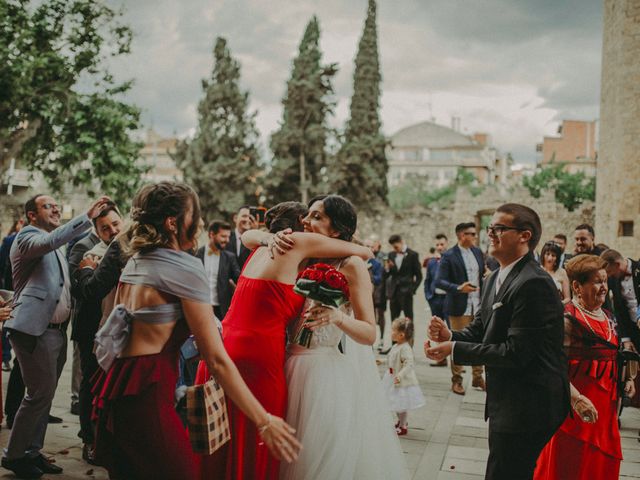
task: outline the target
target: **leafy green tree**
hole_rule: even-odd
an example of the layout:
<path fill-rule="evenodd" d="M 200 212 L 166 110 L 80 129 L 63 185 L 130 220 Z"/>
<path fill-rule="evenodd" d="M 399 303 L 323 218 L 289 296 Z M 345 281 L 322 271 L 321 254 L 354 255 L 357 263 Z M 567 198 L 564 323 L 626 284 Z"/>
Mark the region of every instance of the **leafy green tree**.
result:
<path fill-rule="evenodd" d="M 347 197 L 360 209 L 367 211 L 374 211 L 381 206 L 387 204 L 388 187 L 387 182 L 388 163 L 385 153 L 386 140 L 380 131 L 381 125 L 379 113 L 381 92 L 380 87 L 381 79 L 376 24 L 376 0 L 369 0 L 367 16 L 355 61 L 354 89 L 350 107 L 350 117 L 347 123 L 342 144 L 338 154 L 332 159 L 329 174 L 333 191 Z"/>
<path fill-rule="evenodd" d="M 558 202 L 562 204 L 570 211 L 572 211 L 585 201 L 595 201 L 595 178 L 587 176 L 584 172 L 570 173 L 565 170 L 564 164 L 559 163 L 540 168 L 532 177 L 523 177 L 523 184 L 529 191 L 532 196 L 536 198 L 540 197 L 543 191 L 551 189 L 555 190 L 555 197 Z"/>
<path fill-rule="evenodd" d="M 210 79 L 202 82 L 204 97 L 199 104 L 199 124 L 194 138 L 190 141 L 179 142 L 174 158 L 178 166 L 183 170 L 186 181 L 193 185 L 199 195 L 205 217 L 211 219 L 215 217 L 229 218 L 241 206 L 247 204 L 255 204 L 257 199 L 257 178 L 259 174 L 257 145 L 258 133 L 255 124 L 255 112 L 249 112 L 249 93 L 240 89 L 240 65 L 231 55 L 225 39 L 218 37 L 214 47 L 214 66 Z"/>
<path fill-rule="evenodd" d="M 0 172 L 6 169 L 13 158 L 24 168 L 42 173 L 53 189 L 60 191 L 67 184 L 86 186 L 91 194 L 98 190 L 123 200 L 137 188 L 141 174 L 146 170 L 137 163 L 141 145 L 130 137 L 139 127 L 139 109 L 118 99 L 131 88 L 131 82 L 117 83 L 106 66 L 109 59 L 129 53 L 132 31 L 120 22 L 121 14 L 103 3 L 90 0 L 0 0 L 0 133 Z"/>
<path fill-rule="evenodd" d="M 298 56 L 294 59 L 291 77 L 287 83 L 287 91 L 283 99 L 283 115 L 280 127 L 271 137 L 270 146 L 273 156 L 270 173 L 266 176 L 265 182 L 269 203 L 275 203 L 298 198 L 306 202 L 309 196 L 327 190 L 322 186 L 327 156 L 327 143 L 331 136 L 331 131 L 327 124 L 327 115 L 333 114 L 334 102 L 332 98 L 333 90 L 331 81 L 337 70 L 336 64 L 321 65 L 322 54 L 319 47 L 320 28 L 315 15 L 308 23 L 299 47 Z"/>

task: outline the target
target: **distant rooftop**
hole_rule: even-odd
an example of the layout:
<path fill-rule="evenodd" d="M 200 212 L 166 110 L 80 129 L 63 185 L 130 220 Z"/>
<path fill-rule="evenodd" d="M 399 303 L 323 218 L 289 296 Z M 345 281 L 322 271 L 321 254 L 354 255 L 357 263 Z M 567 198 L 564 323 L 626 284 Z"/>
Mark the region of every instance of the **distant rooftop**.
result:
<path fill-rule="evenodd" d="M 400 130 L 391 137 L 391 143 L 394 148 L 413 147 L 440 148 L 473 146 L 478 144 L 472 138 L 450 128 L 429 121 L 425 121 L 417 124 L 406 127 Z"/>

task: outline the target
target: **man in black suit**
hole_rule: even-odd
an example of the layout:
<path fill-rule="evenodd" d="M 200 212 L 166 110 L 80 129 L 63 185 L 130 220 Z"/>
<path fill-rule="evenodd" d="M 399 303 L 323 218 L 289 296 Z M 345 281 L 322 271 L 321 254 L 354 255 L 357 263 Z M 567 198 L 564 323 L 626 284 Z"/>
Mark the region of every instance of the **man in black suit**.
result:
<path fill-rule="evenodd" d="M 389 254 L 386 262 L 385 269 L 387 273 L 387 292 L 390 302 L 390 308 L 392 320 L 399 317 L 401 312 L 410 319 L 414 319 L 413 308 L 413 297 L 419 287 L 422 280 L 422 273 L 418 253 L 408 248 L 400 236 L 396 234 L 389 237 L 389 242 L 393 249 Z"/>
<path fill-rule="evenodd" d="M 246 231 L 257 228 L 256 220 L 250 215 L 250 206 L 242 206 L 233 217 L 235 228 L 231 233 L 226 245 L 223 249 L 233 254 L 235 258 L 238 267 L 241 271 L 250 254 L 250 250 L 241 243 L 241 235 Z"/>
<path fill-rule="evenodd" d="M 240 269 L 233 254 L 225 249 L 229 242 L 231 234 L 231 226 L 225 222 L 214 220 L 209 226 L 208 232 L 209 242 L 207 247 L 201 247 L 195 255 L 203 262 L 211 290 L 211 304 L 213 305 L 214 313 L 218 319 L 222 320 L 228 311 L 235 286 L 240 275 Z"/>
<path fill-rule="evenodd" d="M 606 263 L 609 288 L 613 295 L 613 307 L 618 324 L 620 336 L 625 349 L 631 349 L 632 343 L 636 350 L 640 352 L 640 321 L 638 321 L 638 299 L 640 299 L 640 262 L 625 258 L 616 250 L 609 249 L 603 252 L 600 256 Z"/>
<path fill-rule="evenodd" d="M 451 354 L 456 364 L 485 365 L 487 372 L 487 394 L 485 418 L 489 420 L 489 456 L 485 478 L 492 480 L 515 480 L 532 478 L 537 458 L 544 446 L 563 422 L 569 411 L 570 396 L 567 374 L 567 359 L 563 350 L 564 329 L 562 304 L 557 290 L 551 278 L 534 259 L 533 252 L 540 239 L 541 225 L 538 215 L 528 207 L 517 204 L 504 204 L 497 209 L 488 228 L 491 255 L 500 262 L 500 269 L 492 273 L 486 281 L 481 306 L 472 323 L 462 331 L 451 332 L 440 318 L 434 316 L 429 325 L 429 338 L 441 344 L 433 347 L 425 343 L 425 352 L 428 357 L 437 361 Z"/>
<path fill-rule="evenodd" d="M 443 253 L 436 276 L 435 285 L 446 292 L 444 311 L 453 330 L 461 330 L 471 323 L 480 306 L 480 295 L 485 267 L 482 252 L 475 244 L 477 234 L 475 222 L 459 223 L 455 230 L 458 242 L 454 247 Z M 463 367 L 452 362 L 451 366 L 452 376 L 452 391 L 459 395 L 465 395 L 462 373 Z M 482 376 L 483 370 L 482 365 L 475 365 L 472 370 L 472 386 L 485 391 L 485 382 Z"/>
<path fill-rule="evenodd" d="M 93 400 L 91 379 L 98 369 L 97 359 L 93 351 L 95 337 L 102 315 L 102 300 L 107 293 L 117 286 L 118 277 L 112 276 L 110 282 L 103 286 L 104 294 L 96 296 L 90 286 L 96 268 L 106 255 L 109 246 L 124 227 L 124 223 L 115 203 L 110 202 L 97 218 L 93 219 L 94 229 L 89 235 L 74 244 L 69 255 L 69 269 L 71 281 L 71 292 L 73 300 L 72 327 L 71 338 L 77 346 L 80 356 L 81 377 L 78 398 L 79 405 L 80 429 L 79 435 L 83 441 L 82 459 L 93 465 L 95 458 L 93 449 L 94 441 L 94 428 L 92 420 Z M 121 262 L 117 258 L 117 270 L 119 273 Z"/>

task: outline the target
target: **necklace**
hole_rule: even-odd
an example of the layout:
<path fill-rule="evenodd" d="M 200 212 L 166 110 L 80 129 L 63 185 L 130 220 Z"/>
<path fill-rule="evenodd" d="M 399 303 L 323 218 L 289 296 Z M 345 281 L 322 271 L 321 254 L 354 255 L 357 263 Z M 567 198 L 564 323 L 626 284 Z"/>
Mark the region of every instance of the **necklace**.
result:
<path fill-rule="evenodd" d="M 596 317 L 596 322 L 598 317 L 602 317 L 606 320 L 607 326 L 607 336 L 606 340 L 608 343 L 611 339 L 613 329 L 604 313 L 600 307 L 597 312 L 593 312 L 585 308 L 573 299 L 572 302 L 577 309 L 580 313 L 585 323 L 594 335 L 599 336 L 595 331 L 588 319 L 587 315 L 592 315 L 590 316 Z"/>

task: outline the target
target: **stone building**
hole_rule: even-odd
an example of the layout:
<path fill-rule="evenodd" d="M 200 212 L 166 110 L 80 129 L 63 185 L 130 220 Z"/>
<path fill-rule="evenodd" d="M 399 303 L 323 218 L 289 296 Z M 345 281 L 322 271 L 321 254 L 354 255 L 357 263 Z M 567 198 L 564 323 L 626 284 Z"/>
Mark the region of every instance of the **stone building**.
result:
<path fill-rule="evenodd" d="M 141 163 L 151 168 L 143 177 L 145 182 L 176 181 L 180 181 L 184 178 L 182 172 L 176 167 L 175 163 L 170 156 L 175 153 L 178 140 L 176 137 L 163 137 L 153 130 L 149 129 L 146 134 L 145 144 L 140 152 L 140 159 Z"/>
<path fill-rule="evenodd" d="M 536 149 L 541 155 L 539 163 L 543 166 L 553 163 L 565 163 L 565 170 L 571 173 L 582 172 L 589 176 L 596 176 L 597 145 L 596 145 L 598 121 L 563 120 L 557 131 L 558 135 L 553 137 L 545 136 L 542 143 L 537 145 Z"/>
<path fill-rule="evenodd" d="M 509 167 L 506 160 L 491 143 L 490 135 L 481 133 L 470 136 L 461 133 L 454 128 L 446 127 L 427 121 L 401 129 L 391 137 L 387 155 L 389 161 L 388 182 L 390 186 L 399 185 L 408 178 L 417 176 L 423 178 L 428 186 L 441 187 L 450 183 L 455 179 L 458 168 L 462 167 L 473 174 L 480 184 L 506 183 Z"/>
<path fill-rule="evenodd" d="M 640 0 L 604 0 L 604 20 L 599 153 L 597 162 L 596 201 L 598 208 L 596 214 L 596 234 L 599 240 L 620 250 L 623 254 L 637 258 L 640 254 L 640 26 Z"/>
<path fill-rule="evenodd" d="M 540 198 L 533 198 L 526 188 L 520 186 L 508 189 L 494 187 L 487 187 L 482 193 L 476 196 L 472 195 L 465 189 L 458 189 L 454 204 L 448 209 L 437 209 L 415 208 L 411 210 L 399 212 L 390 211 L 377 217 L 359 219 L 358 235 L 362 238 L 367 238 L 373 235 L 379 237 L 385 251 L 390 248 L 386 241 L 390 235 L 396 233 L 401 234 L 409 246 L 420 253 L 422 259 L 433 245 L 435 235 L 441 232 L 447 235 L 452 246 L 455 242 L 455 227 L 458 223 L 471 221 L 475 222 L 480 233 L 479 238 L 480 246 L 483 251 L 487 250 L 488 242 L 485 229 L 496 208 L 503 203 L 516 202 L 530 206 L 535 209 L 541 218 L 543 230 L 540 247 L 544 241 L 551 240 L 555 234 L 562 233 L 571 239 L 575 226 L 584 223 L 594 224 L 594 205 L 588 201 L 572 212 L 555 201 L 555 194 L 552 190 L 544 191 Z"/>

